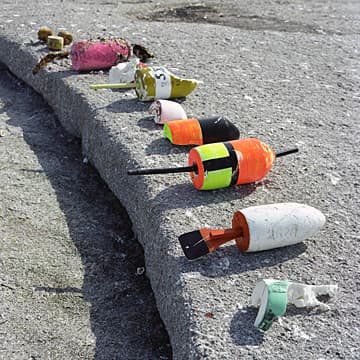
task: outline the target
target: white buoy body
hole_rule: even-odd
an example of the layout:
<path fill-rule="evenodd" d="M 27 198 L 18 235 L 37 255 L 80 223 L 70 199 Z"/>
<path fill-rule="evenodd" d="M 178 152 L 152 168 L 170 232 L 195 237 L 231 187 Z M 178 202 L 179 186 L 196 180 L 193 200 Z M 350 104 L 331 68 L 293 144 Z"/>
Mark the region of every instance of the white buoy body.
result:
<path fill-rule="evenodd" d="M 261 251 L 291 245 L 298 243 L 314 235 L 325 223 L 325 216 L 318 210 L 310 206 L 296 203 L 279 203 L 260 206 L 249 207 L 240 211 L 246 220 L 248 228 L 248 248 L 244 251 L 248 252 Z"/>
<path fill-rule="evenodd" d="M 154 122 L 160 124 L 164 124 L 169 121 L 187 119 L 187 115 L 182 106 L 178 103 L 173 101 L 165 100 L 157 100 L 149 107 L 149 112 L 154 115 Z"/>

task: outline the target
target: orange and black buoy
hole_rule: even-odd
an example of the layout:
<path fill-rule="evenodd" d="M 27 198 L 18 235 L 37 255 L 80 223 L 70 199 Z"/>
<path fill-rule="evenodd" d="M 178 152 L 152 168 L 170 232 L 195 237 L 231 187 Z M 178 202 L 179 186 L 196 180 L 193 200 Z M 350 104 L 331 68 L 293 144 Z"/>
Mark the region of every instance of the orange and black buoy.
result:
<path fill-rule="evenodd" d="M 165 123 L 163 132 L 164 136 L 172 143 L 176 145 L 200 145 L 239 139 L 240 134 L 238 128 L 226 118 L 221 116 L 215 116 L 213 117 L 199 119 L 193 118 L 170 121 Z"/>
<path fill-rule="evenodd" d="M 210 190 L 224 188 L 233 185 L 237 185 L 256 182 L 264 178 L 270 170 L 275 160 L 275 158 L 298 152 L 297 148 L 277 153 L 274 153 L 270 147 L 259 140 L 254 138 L 250 138 L 225 142 L 220 142 L 198 146 L 190 150 L 188 157 L 188 166 L 176 168 L 142 169 L 128 170 L 128 175 L 143 175 L 173 173 L 189 172 L 194 186 L 199 190 Z"/>

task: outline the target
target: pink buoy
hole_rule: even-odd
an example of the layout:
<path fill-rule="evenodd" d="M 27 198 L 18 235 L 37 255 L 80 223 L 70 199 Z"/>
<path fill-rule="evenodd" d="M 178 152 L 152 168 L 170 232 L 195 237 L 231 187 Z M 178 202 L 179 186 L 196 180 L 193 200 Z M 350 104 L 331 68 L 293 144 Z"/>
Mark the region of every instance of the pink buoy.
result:
<path fill-rule="evenodd" d="M 70 55 L 73 69 L 79 71 L 85 71 L 102 69 L 111 68 L 119 63 L 128 61 L 131 54 L 131 48 L 128 42 L 120 38 L 116 39 L 112 38 L 113 39 L 105 39 L 75 42 L 72 46 L 70 51 Z"/>

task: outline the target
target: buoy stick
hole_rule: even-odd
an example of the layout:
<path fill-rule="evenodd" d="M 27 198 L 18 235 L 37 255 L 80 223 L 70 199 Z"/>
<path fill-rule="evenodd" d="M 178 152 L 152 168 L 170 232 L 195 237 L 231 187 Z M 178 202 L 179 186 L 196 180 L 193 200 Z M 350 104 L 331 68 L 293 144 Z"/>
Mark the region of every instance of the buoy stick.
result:
<path fill-rule="evenodd" d="M 136 83 L 124 83 L 114 84 L 110 84 L 104 83 L 106 84 L 94 84 L 90 85 L 90 88 L 94 90 L 103 89 L 127 89 L 136 88 Z"/>
<path fill-rule="evenodd" d="M 292 149 L 286 150 L 281 152 L 277 152 L 275 155 L 277 156 L 275 157 L 280 157 L 288 155 L 294 153 L 298 152 L 299 150 L 298 148 L 294 148 Z"/>
<path fill-rule="evenodd" d="M 199 230 L 194 231 L 180 235 L 179 238 L 180 244 L 183 250 L 185 255 L 189 260 L 193 260 L 198 258 L 210 252 L 215 251 L 218 247 L 227 242 L 243 235 L 242 229 L 208 229 L 204 228 Z"/>
<path fill-rule="evenodd" d="M 128 175 L 143 175 L 164 174 L 175 173 L 192 172 L 197 171 L 197 166 L 194 164 L 195 165 L 176 168 L 169 168 L 147 169 L 136 169 L 128 170 Z M 276 157 L 279 157 L 287 155 L 298 152 L 299 150 L 298 148 L 295 148 L 276 153 Z"/>
<path fill-rule="evenodd" d="M 177 173 L 188 172 L 197 171 L 197 166 L 195 165 L 191 165 L 193 166 L 188 166 L 176 168 L 167 168 L 147 169 L 138 169 L 128 170 L 128 175 L 145 175 L 160 174 Z"/>

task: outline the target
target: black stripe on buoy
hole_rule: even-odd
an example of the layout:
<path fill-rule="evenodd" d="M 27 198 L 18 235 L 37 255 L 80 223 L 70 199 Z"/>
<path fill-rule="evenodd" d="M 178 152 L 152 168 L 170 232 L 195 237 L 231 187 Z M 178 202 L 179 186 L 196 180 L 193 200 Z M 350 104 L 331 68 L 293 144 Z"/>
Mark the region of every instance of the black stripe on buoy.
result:
<path fill-rule="evenodd" d="M 239 139 L 240 133 L 236 126 L 232 123 L 226 118 L 221 116 L 216 116 L 214 117 L 198 119 L 199 123 L 202 133 L 203 140 L 203 144 L 208 144 L 210 143 L 227 141 Z"/>
<path fill-rule="evenodd" d="M 224 143 L 229 153 L 231 162 L 232 164 L 232 174 L 231 181 L 230 185 L 235 185 L 237 182 L 239 175 L 239 168 L 238 159 L 235 151 L 234 148 L 231 143 L 227 142 Z"/>

